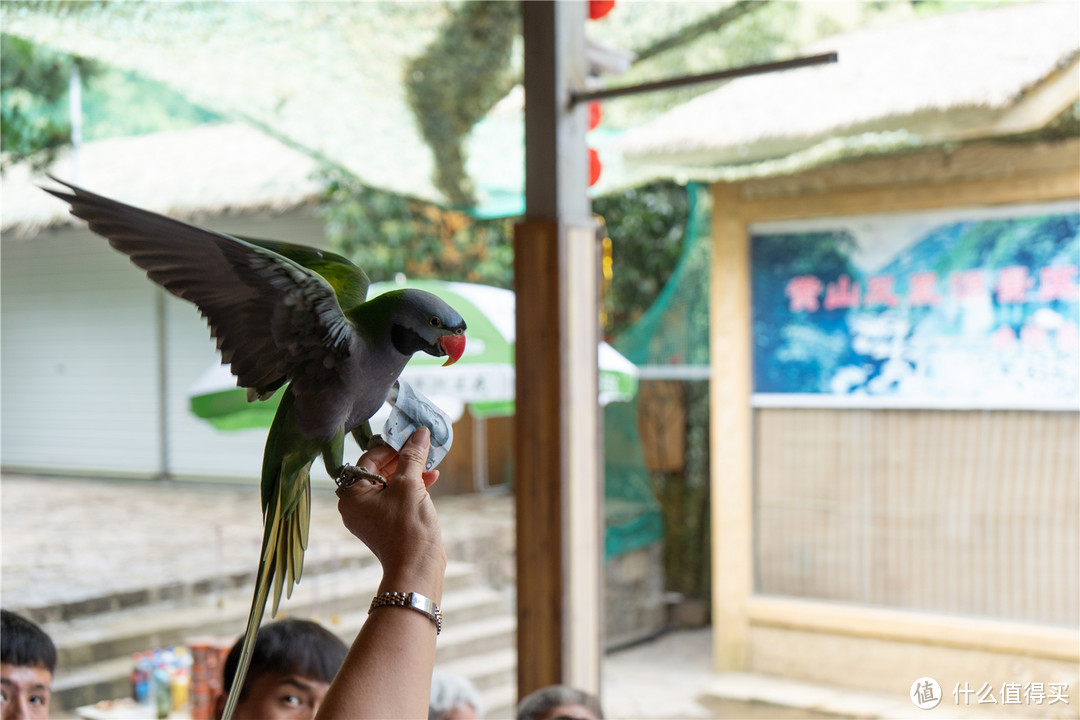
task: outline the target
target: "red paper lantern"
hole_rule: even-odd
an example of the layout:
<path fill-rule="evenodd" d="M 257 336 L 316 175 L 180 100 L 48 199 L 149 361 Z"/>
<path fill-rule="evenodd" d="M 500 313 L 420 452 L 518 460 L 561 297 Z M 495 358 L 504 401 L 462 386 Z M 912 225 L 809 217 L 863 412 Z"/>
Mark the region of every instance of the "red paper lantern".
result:
<path fill-rule="evenodd" d="M 591 101 L 588 106 L 588 129 L 593 130 L 598 126 L 602 119 L 603 115 L 600 101 Z"/>
<path fill-rule="evenodd" d="M 589 19 L 596 20 L 605 17 L 611 11 L 615 4 L 615 0 L 589 0 Z"/>
<path fill-rule="evenodd" d="M 602 169 L 602 166 L 597 151 L 592 148 L 588 148 L 589 168 L 589 179 L 588 186 L 590 187 L 596 184 L 600 177 Z"/>

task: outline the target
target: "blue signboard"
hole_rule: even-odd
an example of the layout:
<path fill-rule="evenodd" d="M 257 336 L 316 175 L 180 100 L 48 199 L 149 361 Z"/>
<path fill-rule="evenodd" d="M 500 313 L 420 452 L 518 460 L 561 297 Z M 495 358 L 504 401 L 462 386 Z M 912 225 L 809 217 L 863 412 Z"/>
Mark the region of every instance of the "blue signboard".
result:
<path fill-rule="evenodd" d="M 1080 205 L 1074 201 L 1048 204 L 821 219 L 752 225 L 750 237 L 752 284 L 753 403 L 758 406 L 1080 409 L 1080 292 L 1077 285 L 1080 260 Z"/>

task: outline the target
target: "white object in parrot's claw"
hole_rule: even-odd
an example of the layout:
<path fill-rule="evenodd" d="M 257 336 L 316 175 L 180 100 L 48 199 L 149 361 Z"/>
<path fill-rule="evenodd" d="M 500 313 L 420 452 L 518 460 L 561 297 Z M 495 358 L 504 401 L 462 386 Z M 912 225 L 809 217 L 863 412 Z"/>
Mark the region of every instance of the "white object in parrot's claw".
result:
<path fill-rule="evenodd" d="M 390 390 L 387 401 L 393 408 L 382 430 L 382 441 L 396 450 L 400 450 L 408 438 L 421 426 L 427 427 L 431 434 L 429 451 L 424 470 L 429 472 L 441 461 L 450 450 L 453 440 L 453 430 L 451 418 L 429 399 L 406 382 L 398 380 Z"/>

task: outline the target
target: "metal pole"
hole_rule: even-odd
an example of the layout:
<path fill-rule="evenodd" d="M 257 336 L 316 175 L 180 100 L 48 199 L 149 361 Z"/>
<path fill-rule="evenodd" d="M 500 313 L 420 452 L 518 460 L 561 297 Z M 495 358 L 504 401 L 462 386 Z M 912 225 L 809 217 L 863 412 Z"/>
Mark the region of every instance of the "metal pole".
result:
<path fill-rule="evenodd" d="M 629 86 L 571 93 L 571 105 L 594 100 L 599 100 L 667 89 L 694 84 L 725 80 L 754 75 L 838 62 L 838 55 L 834 52 L 801 57 L 786 60 L 759 64 L 695 75 L 677 77 Z"/>
<path fill-rule="evenodd" d="M 83 128 L 83 119 L 80 72 L 77 64 L 72 63 L 69 77 L 69 121 L 71 129 L 71 182 L 79 183 L 79 156 L 83 138 L 82 132 Z"/>

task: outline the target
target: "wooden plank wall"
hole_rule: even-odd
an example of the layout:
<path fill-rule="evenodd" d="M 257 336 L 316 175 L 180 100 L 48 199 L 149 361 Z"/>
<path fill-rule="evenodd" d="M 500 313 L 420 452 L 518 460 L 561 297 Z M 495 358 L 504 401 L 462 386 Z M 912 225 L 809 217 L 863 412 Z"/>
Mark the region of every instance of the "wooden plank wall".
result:
<path fill-rule="evenodd" d="M 755 592 L 925 611 L 1074 626 L 1080 623 L 1076 599 L 1080 594 L 1080 442 L 1080 414 L 1072 412 L 786 409 L 769 409 L 755 411 Z"/>

